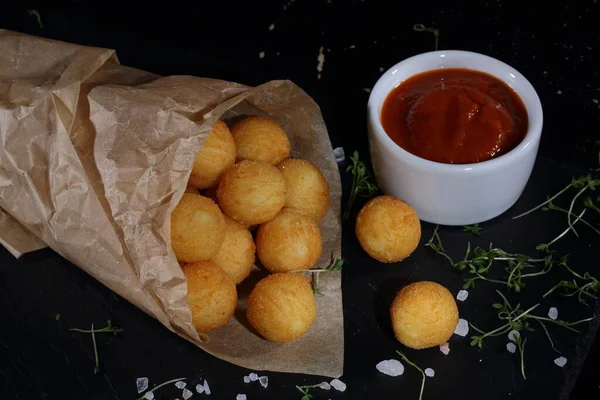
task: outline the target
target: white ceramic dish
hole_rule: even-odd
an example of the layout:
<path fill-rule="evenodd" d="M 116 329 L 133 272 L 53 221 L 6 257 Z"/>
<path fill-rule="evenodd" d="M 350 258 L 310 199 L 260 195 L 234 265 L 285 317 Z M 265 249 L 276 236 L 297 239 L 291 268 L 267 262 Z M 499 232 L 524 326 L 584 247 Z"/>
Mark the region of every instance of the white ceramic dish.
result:
<path fill-rule="evenodd" d="M 463 225 L 479 223 L 494 218 L 509 209 L 520 197 L 529 179 L 537 154 L 543 123 L 542 106 L 536 91 L 523 75 L 508 65 L 496 59 L 477 53 L 453 50 L 424 53 L 407 59 L 395 65 L 382 75 L 372 90 L 368 103 L 367 114 L 370 152 L 376 179 L 383 192 L 404 200 L 414 207 L 421 220 L 442 225 Z M 527 134 L 521 143 L 511 151 L 488 161 L 470 164 L 445 164 L 427 160 L 414 155 L 397 145 L 385 132 L 380 121 L 380 114 L 383 103 L 390 91 L 404 80 L 418 73 L 439 68 L 463 68 L 485 72 L 503 81 L 516 91 L 526 107 L 529 123 Z"/>

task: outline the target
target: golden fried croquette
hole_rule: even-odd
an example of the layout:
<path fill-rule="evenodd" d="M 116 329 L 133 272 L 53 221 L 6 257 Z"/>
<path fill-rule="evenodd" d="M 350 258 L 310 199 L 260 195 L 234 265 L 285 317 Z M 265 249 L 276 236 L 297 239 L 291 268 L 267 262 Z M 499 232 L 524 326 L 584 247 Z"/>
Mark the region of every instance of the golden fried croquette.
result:
<path fill-rule="evenodd" d="M 199 189 L 197 189 L 193 187 L 187 186 L 184 193 L 192 194 L 196 194 L 196 195 L 200 194 L 198 190 Z"/>
<path fill-rule="evenodd" d="M 397 340 L 409 348 L 420 349 L 437 346 L 447 341 L 452 335 L 458 323 L 458 309 L 454 298 L 447 288 L 434 282 L 423 281 L 413 283 L 402 289 L 396 296 L 390 308 L 390 312 L 393 330 Z"/>
<path fill-rule="evenodd" d="M 330 195 L 329 186 L 324 176 L 318 168 L 306 160 L 298 159 L 287 159 L 277 166 L 283 175 L 286 183 L 286 198 L 285 207 L 289 207 L 294 208 L 299 211 L 317 221 L 321 220 L 327 212 L 330 206 Z"/>
<path fill-rule="evenodd" d="M 270 164 L 259 161 L 252 161 L 244 160 L 234 165 L 224 174 L 217 190 L 218 203 L 225 214 L 244 225 L 249 226 L 260 224 L 273 218 L 281 209 L 285 202 L 285 182 L 282 175 L 276 167 Z"/>
<path fill-rule="evenodd" d="M 217 185 L 222 174 L 235 163 L 236 149 L 233 138 L 226 124 L 222 121 L 218 120 L 213 127 L 208 137 L 201 148 L 195 159 L 189 180 L 188 185 L 199 189 L 203 189 Z"/>
<path fill-rule="evenodd" d="M 308 279 L 300 274 L 290 273 L 277 273 L 268 276 L 256 284 L 249 297 L 247 307 L 247 317 L 251 325 L 266 339 L 273 342 L 286 342 L 294 340 L 303 335 L 311 327 L 316 315 L 316 304 L 313 292 Z"/>
<path fill-rule="evenodd" d="M 284 208 L 271 220 L 261 225 L 258 230 L 256 238 L 257 253 L 262 264 L 271 272 L 284 272 L 311 268 L 317 263 L 322 252 L 322 243 L 320 230 L 314 221 L 309 217 L 294 209 Z"/>
<path fill-rule="evenodd" d="M 244 119 L 238 122 L 232 126 L 231 130 L 237 151 L 237 161 L 246 160 L 261 161 L 276 165 L 289 157 L 291 146 L 290 142 L 284 130 L 273 120 L 267 118 L 251 116 Z"/>
<path fill-rule="evenodd" d="M 227 324 L 230 320 L 235 310 L 237 302 L 237 296 L 236 285 L 223 270 L 211 261 L 203 261 L 201 262 L 185 264 L 182 269 L 187 280 L 188 301 L 190 310 L 192 314 L 192 321 L 197 331 L 204 333 L 208 333 L 213 330 Z"/>
<path fill-rule="evenodd" d="M 171 242 L 174 253 L 179 261 L 190 262 L 207 260 L 215 256 L 223 243 L 225 230 L 224 216 L 217 205 L 210 199 L 203 196 L 185 193 L 171 214 Z"/>
<path fill-rule="evenodd" d="M 373 258 L 385 263 L 401 261 L 410 255 L 417 248 L 421 235 L 421 225 L 415 210 L 407 203 L 391 196 L 379 196 L 370 200 L 359 212 L 356 222 L 355 231 L 362 248 Z"/>
<path fill-rule="evenodd" d="M 255 253 L 256 247 L 251 233 L 246 227 L 238 223 L 225 215 L 225 237 L 222 245 L 218 252 L 211 260 L 217 265 L 225 271 L 236 284 L 240 283 L 248 276 L 255 261 Z"/>

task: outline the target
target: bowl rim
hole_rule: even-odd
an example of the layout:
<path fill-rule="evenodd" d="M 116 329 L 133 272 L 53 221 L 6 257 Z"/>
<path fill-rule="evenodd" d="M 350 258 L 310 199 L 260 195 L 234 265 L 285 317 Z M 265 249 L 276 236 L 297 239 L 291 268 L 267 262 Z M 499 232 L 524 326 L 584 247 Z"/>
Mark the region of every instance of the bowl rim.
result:
<path fill-rule="evenodd" d="M 382 74 L 371 91 L 367 104 L 368 122 L 378 137 L 392 152 L 397 157 L 402 158 L 421 168 L 447 172 L 458 171 L 486 171 L 491 169 L 495 170 L 518 159 L 529 147 L 535 148 L 541 137 L 543 122 L 543 111 L 540 99 L 532 84 L 517 70 L 508 64 L 495 58 L 479 53 L 461 50 L 438 50 L 418 54 L 404 59 L 391 67 Z M 518 85 L 509 85 L 523 101 L 528 117 L 528 128 L 525 136 L 517 146 L 509 151 L 497 157 L 476 163 L 460 164 L 452 164 L 439 162 L 426 159 L 409 152 L 392 140 L 384 129 L 381 123 L 379 104 L 383 104 L 389 93 L 401 83 L 404 79 L 390 87 L 384 80 L 409 64 L 420 61 L 440 58 L 443 57 L 449 60 L 453 57 L 468 57 L 474 66 L 465 69 L 483 72 L 495 77 L 508 85 L 503 78 L 478 68 L 478 63 L 482 61 L 494 64 L 513 76 Z M 529 96 L 533 101 L 533 107 L 528 107 L 524 100 L 524 92 L 529 92 Z M 434 70 L 436 68 L 423 68 L 409 75 L 413 76 L 423 72 Z"/>

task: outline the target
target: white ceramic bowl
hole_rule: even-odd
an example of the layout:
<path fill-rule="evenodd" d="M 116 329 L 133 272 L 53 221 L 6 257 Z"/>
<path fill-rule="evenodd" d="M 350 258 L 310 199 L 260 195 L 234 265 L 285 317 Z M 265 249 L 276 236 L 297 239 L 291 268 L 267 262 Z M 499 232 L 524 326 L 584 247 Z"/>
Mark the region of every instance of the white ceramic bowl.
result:
<path fill-rule="evenodd" d="M 509 209 L 520 197 L 529 179 L 537 154 L 543 123 L 542 107 L 537 93 L 527 79 L 512 67 L 496 59 L 477 53 L 456 50 L 429 52 L 409 58 L 395 65 L 382 75 L 372 90 L 368 103 L 368 126 L 370 153 L 376 179 L 383 192 L 404 200 L 414 207 L 421 220 L 442 225 L 463 225 L 479 223 L 494 218 Z M 409 153 L 394 142 L 383 129 L 380 119 L 382 105 L 390 91 L 409 77 L 422 72 L 441 68 L 463 68 L 485 72 L 501 80 L 514 89 L 525 105 L 529 121 L 528 130 L 522 142 L 512 150 L 491 160 L 470 164 L 445 164 L 427 160 Z"/>

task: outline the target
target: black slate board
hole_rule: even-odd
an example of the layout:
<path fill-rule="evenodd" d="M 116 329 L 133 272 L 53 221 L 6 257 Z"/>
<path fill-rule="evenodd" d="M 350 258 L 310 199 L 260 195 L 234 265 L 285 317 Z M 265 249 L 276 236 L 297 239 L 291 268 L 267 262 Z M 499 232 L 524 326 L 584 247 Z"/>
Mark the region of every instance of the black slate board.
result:
<path fill-rule="evenodd" d="M 251 372 L 213 358 L 175 335 L 49 249 L 29 254 L 17 261 L 4 249 L 0 249 L 0 359 L 2 363 L 0 378 L 0 396 L 11 399 L 82 399 L 136 399 L 135 381 L 137 377 L 148 377 L 152 386 L 169 379 L 185 377 L 192 388 L 207 378 L 212 390 L 211 399 L 233 399 L 237 393 L 246 393 L 249 399 L 292 399 L 301 397 L 293 386 L 322 382 L 320 377 L 265 372 L 269 377 L 269 389 L 263 389 L 258 383 L 244 384 L 241 378 Z M 421 244 L 409 259 L 401 263 L 384 265 L 371 259 L 360 249 L 350 225 L 344 228 L 343 254 L 348 262 L 343 271 L 346 352 L 345 373 L 342 379 L 349 386 L 345 393 L 314 390 L 315 399 L 417 398 L 421 376 L 407 365 L 403 376 L 393 378 L 379 373 L 374 366 L 381 360 L 395 358 L 397 348 L 423 368 L 432 367 L 437 374 L 427 380 L 424 399 L 473 399 L 552 399 L 568 397 L 598 328 L 598 320 L 581 326 L 581 335 L 553 326 L 549 327 L 555 346 L 570 361 L 562 370 L 552 362 L 556 358 L 541 328 L 532 333 L 526 348 L 527 382 L 521 379 L 517 355 L 506 352 L 506 336 L 489 339 L 482 351 L 471 347 L 468 339 L 454 335 L 450 341 L 450 354 L 445 356 L 436 348 L 419 351 L 405 349 L 393 337 L 388 316 L 389 305 L 395 294 L 403 285 L 416 280 L 432 280 L 447 286 L 455 295 L 462 286 L 462 274 L 452 269 L 445 259 L 422 245 L 431 237 L 433 226 L 424 223 Z M 546 194 L 556 192 L 582 170 L 539 158 L 525 193 L 516 206 L 500 217 L 483 224 L 481 236 L 476 238 L 458 228 L 440 228 L 440 234 L 453 257 L 462 257 L 467 241 L 485 248 L 491 242 L 507 251 L 527 253 L 538 243 L 548 240 L 565 228 L 564 215 L 538 212 L 517 221 L 510 218 L 544 199 Z M 465 302 L 458 302 L 460 315 L 483 330 L 489 330 L 500 325 L 490 304 L 499 300 L 493 289 L 499 286 L 478 283 Z M 600 275 L 598 264 L 592 262 L 599 239 L 580 226 L 580 239 L 569 234 L 557 247 L 558 254 L 569 251 L 571 264 L 578 271 Z M 73 327 L 87 328 L 93 321 L 98 327 L 108 319 L 127 331 L 119 336 L 97 335 L 102 373 L 93 375 L 93 350 L 90 336 L 68 331 Z M 544 317 L 551 305 L 557 307 L 561 319 L 577 320 L 594 314 L 594 307 L 581 306 L 575 299 L 553 296 L 535 311 Z M 543 293 L 564 275 L 559 269 L 531 282 L 517 298 L 525 307 L 535 304 Z M 180 399 L 181 391 L 171 385 L 157 392 L 157 399 Z M 63 317 L 55 320 L 57 312 Z"/>

